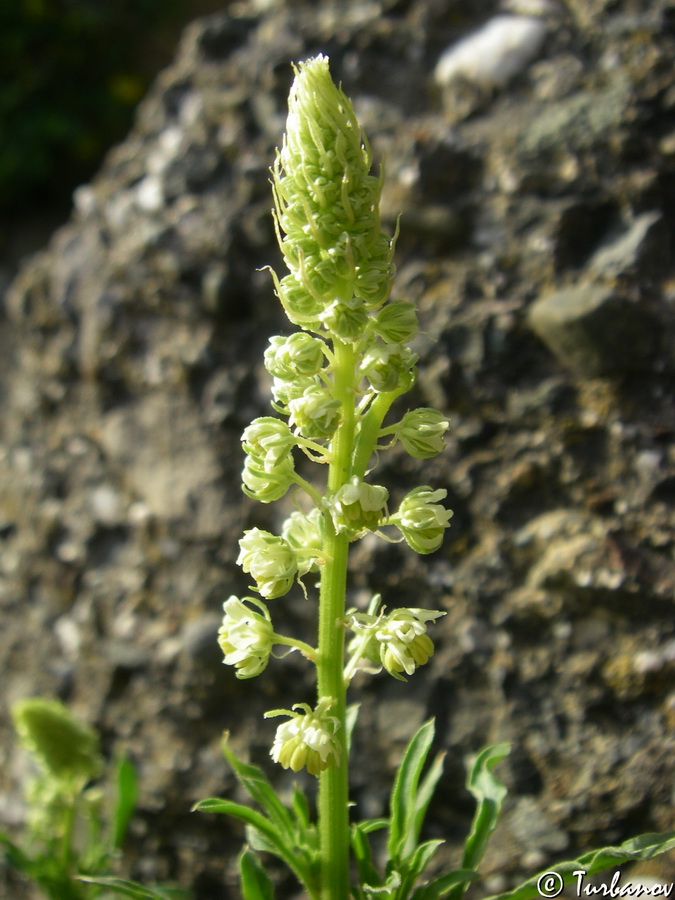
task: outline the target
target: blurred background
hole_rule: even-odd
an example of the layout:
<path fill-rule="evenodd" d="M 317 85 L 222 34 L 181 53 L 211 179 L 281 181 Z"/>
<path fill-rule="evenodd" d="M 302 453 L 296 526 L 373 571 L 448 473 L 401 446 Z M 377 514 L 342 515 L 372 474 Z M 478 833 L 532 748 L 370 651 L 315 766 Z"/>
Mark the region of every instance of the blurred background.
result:
<path fill-rule="evenodd" d="M 0 267 L 10 267 L 23 253 L 38 249 L 54 227 L 68 216 L 73 188 L 91 178 L 107 150 L 124 137 L 131 125 L 136 105 L 160 69 L 170 61 L 183 26 L 196 16 L 227 7 L 229 0 L 28 0 L 4 0 L 0 6 Z"/>

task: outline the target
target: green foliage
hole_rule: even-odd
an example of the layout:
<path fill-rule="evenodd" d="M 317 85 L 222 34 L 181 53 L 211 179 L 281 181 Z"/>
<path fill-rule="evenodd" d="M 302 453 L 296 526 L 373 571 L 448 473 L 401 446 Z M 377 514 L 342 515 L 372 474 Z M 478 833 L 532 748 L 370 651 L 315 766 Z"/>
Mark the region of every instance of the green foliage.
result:
<path fill-rule="evenodd" d="M 37 697 L 18 701 L 12 708 L 12 715 L 21 744 L 38 765 L 39 773 L 25 788 L 28 813 L 26 833 L 18 841 L 0 831 L 0 855 L 9 866 L 37 885 L 48 900 L 90 900 L 101 895 L 102 888 L 127 896 L 160 900 L 185 897 L 185 893 L 164 889 L 149 889 L 109 874 L 123 841 L 137 801 L 137 781 L 135 768 L 126 757 L 119 758 L 112 768 L 106 769 L 99 747 L 99 735 L 93 728 L 73 715 L 65 706 L 56 700 Z"/>

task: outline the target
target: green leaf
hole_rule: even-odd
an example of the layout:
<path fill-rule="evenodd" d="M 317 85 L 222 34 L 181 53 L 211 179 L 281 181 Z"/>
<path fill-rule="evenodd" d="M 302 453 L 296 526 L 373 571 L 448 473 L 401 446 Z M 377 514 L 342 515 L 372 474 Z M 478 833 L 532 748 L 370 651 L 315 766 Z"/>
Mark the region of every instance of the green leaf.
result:
<path fill-rule="evenodd" d="M 438 900 L 446 895 L 451 891 L 459 887 L 463 889 L 470 881 L 475 880 L 479 877 L 478 873 L 472 870 L 459 869 L 436 878 L 427 884 L 419 887 L 413 893 L 410 900 Z"/>
<path fill-rule="evenodd" d="M 411 855 L 405 860 L 404 867 L 405 873 L 398 896 L 401 900 L 405 900 L 409 895 L 416 882 L 423 873 L 437 850 L 446 841 L 439 839 L 434 839 L 419 844 Z"/>
<path fill-rule="evenodd" d="M 139 900 L 177 900 L 177 898 L 185 898 L 189 895 L 185 890 L 169 888 L 148 888 L 135 882 L 112 876 L 81 876 L 77 880 L 84 883 L 98 885 L 121 895 Z"/>
<path fill-rule="evenodd" d="M 351 745 L 354 728 L 359 714 L 360 704 L 354 703 L 346 707 L 345 722 L 346 741 L 347 753 L 349 755 L 351 749 Z"/>
<path fill-rule="evenodd" d="M 446 754 L 444 752 L 438 754 L 422 781 L 421 785 L 415 799 L 414 817 L 413 830 L 415 834 L 415 841 L 417 841 L 422 828 L 428 807 L 433 797 L 438 782 L 442 774 L 444 761 Z"/>
<path fill-rule="evenodd" d="M 239 781 L 255 802 L 259 804 L 266 813 L 270 820 L 287 839 L 292 840 L 294 836 L 294 827 L 290 813 L 278 797 L 274 788 L 262 770 L 257 766 L 246 763 L 239 759 L 229 747 L 226 738 L 223 743 L 223 753 Z"/>
<path fill-rule="evenodd" d="M 391 812 L 388 845 L 388 854 L 390 862 L 394 867 L 398 867 L 398 862 L 414 851 L 419 834 L 420 818 L 418 814 L 417 791 L 420 778 L 434 735 L 434 722 L 432 718 L 423 724 L 411 739 L 397 773 L 391 795 L 390 808 Z"/>
<path fill-rule="evenodd" d="M 123 841 L 130 821 L 136 806 L 138 791 L 137 773 L 133 763 L 126 757 L 121 757 L 117 763 L 116 778 L 117 795 L 115 807 L 113 812 L 112 831 L 112 843 L 115 848 L 119 848 Z"/>
<path fill-rule="evenodd" d="M 524 900 L 540 896 L 538 885 L 543 874 L 548 875 L 558 875 L 566 884 L 574 881 L 573 872 L 582 869 L 588 877 L 623 863 L 647 860 L 675 849 L 675 830 L 667 833 L 647 833 L 631 839 L 617 846 L 609 846 L 588 852 L 575 860 L 562 862 L 549 867 L 545 873 L 539 873 L 512 890 L 491 896 L 486 900 Z"/>
<path fill-rule="evenodd" d="M 355 823 L 350 830 L 351 844 L 359 875 L 360 885 L 373 885 L 381 880 L 379 874 L 372 861 L 372 855 L 370 843 L 367 836 L 370 831 L 375 831 L 375 827 L 368 828 L 368 824 L 378 821 L 388 824 L 388 820 L 370 820 L 360 823 Z"/>
<path fill-rule="evenodd" d="M 467 778 L 466 786 L 478 803 L 470 832 L 465 843 L 462 868 L 466 870 L 476 870 L 484 853 L 489 839 L 497 823 L 507 791 L 506 786 L 492 774 L 493 767 L 510 753 L 510 746 L 504 742 L 484 748 L 477 756 Z"/>
<path fill-rule="evenodd" d="M 256 854 L 248 848 L 244 848 L 239 858 L 240 881 L 242 890 L 243 900 L 274 900 L 274 891 L 273 886 Z"/>
<path fill-rule="evenodd" d="M 29 877 L 33 877 L 35 862 L 23 852 L 20 846 L 13 842 L 5 832 L 0 832 L 0 847 L 3 851 L 3 855 L 7 864 L 19 872 Z"/>
<path fill-rule="evenodd" d="M 284 835 L 272 821 L 257 811 L 246 806 L 223 798 L 209 798 L 199 802 L 193 807 L 193 811 L 210 812 L 229 815 L 239 819 L 257 831 L 265 841 L 265 850 L 273 853 L 283 860 L 311 893 L 311 873 L 306 859 L 294 852 L 293 848 L 287 843 Z M 255 841 L 249 840 L 252 845 Z"/>

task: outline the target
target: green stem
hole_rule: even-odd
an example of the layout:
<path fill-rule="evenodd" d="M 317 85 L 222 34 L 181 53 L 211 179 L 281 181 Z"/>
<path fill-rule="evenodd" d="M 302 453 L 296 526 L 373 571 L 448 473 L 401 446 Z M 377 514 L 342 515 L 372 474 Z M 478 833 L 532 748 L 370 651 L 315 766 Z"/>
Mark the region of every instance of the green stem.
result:
<path fill-rule="evenodd" d="M 365 476 L 366 469 L 381 434 L 380 430 L 384 419 L 395 399 L 407 391 L 407 386 L 388 392 L 380 393 L 373 401 L 362 421 L 357 444 L 354 453 L 353 472 L 361 478 Z"/>
<path fill-rule="evenodd" d="M 343 675 L 345 632 L 343 623 L 346 601 L 346 585 L 349 537 L 335 532 L 330 519 L 326 516 L 325 548 L 327 560 L 322 572 L 320 594 L 318 655 L 317 664 L 318 697 L 332 697 L 334 702 L 330 712 L 341 723 L 338 732 L 341 755 L 340 764 L 330 766 L 321 773 L 319 783 L 319 828 L 321 855 L 321 900 L 347 900 L 349 889 L 348 767 L 346 741 L 346 689 Z M 328 476 L 328 489 L 330 495 L 350 480 L 355 421 L 355 359 L 353 347 L 335 340 L 334 390 L 342 405 L 342 419 L 331 444 L 331 459 Z"/>

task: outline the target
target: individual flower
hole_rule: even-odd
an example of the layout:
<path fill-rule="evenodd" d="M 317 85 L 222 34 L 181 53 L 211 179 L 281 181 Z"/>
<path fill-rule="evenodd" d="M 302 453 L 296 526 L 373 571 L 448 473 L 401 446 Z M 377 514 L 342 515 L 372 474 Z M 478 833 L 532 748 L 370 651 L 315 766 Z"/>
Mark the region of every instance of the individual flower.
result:
<path fill-rule="evenodd" d="M 327 711 L 333 703 L 333 699 L 323 697 L 314 711 L 308 704 L 295 704 L 292 710 L 274 710 L 266 713 L 266 718 L 286 714 L 290 719 L 278 726 L 270 754 L 275 762 L 279 763 L 285 768 L 296 772 L 305 767 L 310 774 L 317 776 L 331 765 L 340 765 L 340 743 L 336 735 L 340 723 L 336 717 L 327 715 Z"/>
<path fill-rule="evenodd" d="M 385 344 L 375 343 L 365 352 L 361 365 L 361 372 L 368 380 L 372 389 L 378 393 L 391 391 L 405 385 L 406 389 L 411 386 L 414 379 L 414 365 L 418 358 L 416 354 L 403 344 Z"/>
<path fill-rule="evenodd" d="M 246 573 L 250 573 L 256 582 L 257 590 L 268 599 L 279 597 L 286 593 L 290 588 L 297 573 L 297 563 L 292 549 L 285 539 L 258 528 L 254 528 L 245 532 L 239 542 L 240 552 L 237 562 Z"/>
<path fill-rule="evenodd" d="M 223 652 L 225 664 L 235 666 L 237 677 L 241 679 L 251 678 L 261 673 L 267 666 L 272 647 L 274 634 L 269 612 L 264 604 L 250 596 L 240 599 L 231 595 L 223 604 L 224 615 L 218 634 L 218 642 Z M 255 612 L 248 604 L 254 604 L 262 612 Z"/>
<path fill-rule="evenodd" d="M 249 497 L 264 503 L 268 503 L 280 499 L 295 481 L 295 471 L 293 459 L 290 453 L 273 468 L 266 468 L 264 462 L 259 457 L 247 456 L 242 474 L 242 490 Z"/>
<path fill-rule="evenodd" d="M 420 459 L 430 458 L 442 452 L 445 446 L 444 435 L 450 423 L 444 415 L 433 408 L 418 408 L 407 413 L 400 422 L 398 436 L 406 450 L 413 458 Z"/>
<path fill-rule="evenodd" d="M 384 668 L 396 678 L 403 681 L 402 671 L 411 676 L 417 667 L 425 664 L 434 652 L 433 642 L 426 632 L 428 623 L 446 614 L 442 611 L 406 608 L 394 611 L 382 619 L 374 635 L 375 639 L 379 644 L 380 659 Z"/>
<path fill-rule="evenodd" d="M 243 448 L 247 454 L 255 458 L 265 471 L 272 471 L 283 461 L 287 460 L 296 442 L 295 438 L 288 424 L 282 420 L 272 417 L 261 417 L 253 420 L 249 426 L 243 431 L 242 440 Z"/>
<path fill-rule="evenodd" d="M 336 531 L 349 533 L 356 538 L 369 530 L 375 530 L 386 515 L 386 506 L 389 494 L 385 487 L 378 485 L 370 485 L 355 476 L 350 482 L 341 486 L 328 503 Z"/>
<path fill-rule="evenodd" d="M 331 437 L 339 424 L 341 411 L 340 401 L 333 396 L 328 389 L 317 384 L 309 387 L 298 397 L 289 400 L 288 405 L 291 424 L 297 427 L 301 435 L 307 438 L 323 439 Z"/>
<path fill-rule="evenodd" d="M 323 554 L 322 515 L 319 509 L 315 508 L 307 515 L 299 511 L 293 511 L 283 524 L 281 534 L 291 547 L 295 555 L 298 568 L 298 574 L 302 576 L 317 566 L 317 561 Z"/>
<path fill-rule="evenodd" d="M 287 380 L 291 380 L 298 376 L 310 376 L 316 374 L 324 365 L 324 345 L 323 341 L 304 332 L 297 332 L 287 337 L 279 336 L 271 336 L 269 346 L 264 354 L 264 363 L 267 370 L 275 377 Z"/>
<path fill-rule="evenodd" d="M 454 513 L 436 502 L 447 497 L 447 491 L 441 489 L 435 491 L 427 486 L 420 486 L 407 494 L 402 501 L 396 513 L 388 519 L 387 524 L 392 524 L 398 527 L 407 543 L 412 549 L 421 554 L 431 553 L 441 546 L 445 529 L 449 527 L 449 521 Z"/>
<path fill-rule="evenodd" d="M 354 342 L 361 338 L 368 321 L 368 316 L 362 304 L 357 300 L 344 301 L 335 299 L 320 316 L 320 320 L 329 333 L 337 337 L 344 342 Z"/>

